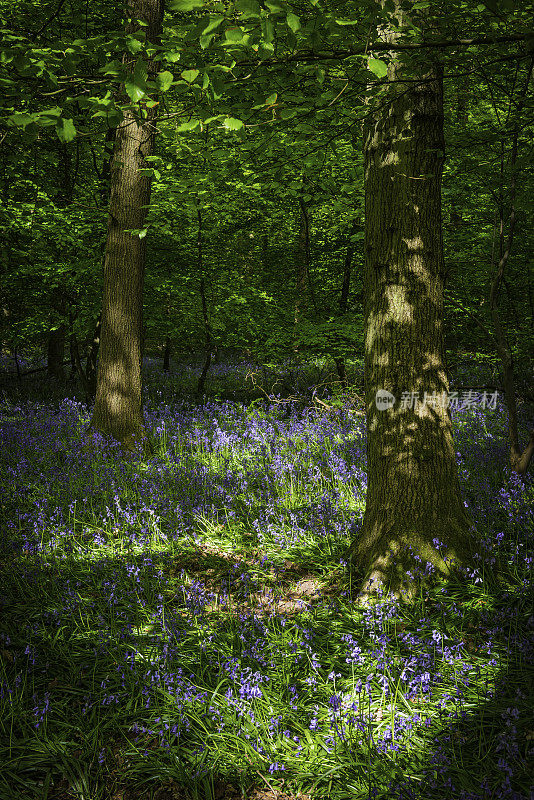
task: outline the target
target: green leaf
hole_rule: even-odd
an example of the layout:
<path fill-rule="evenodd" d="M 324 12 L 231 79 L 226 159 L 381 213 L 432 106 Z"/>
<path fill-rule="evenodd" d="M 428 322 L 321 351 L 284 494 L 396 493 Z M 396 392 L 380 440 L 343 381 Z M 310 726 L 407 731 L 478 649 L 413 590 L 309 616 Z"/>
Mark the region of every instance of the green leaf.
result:
<path fill-rule="evenodd" d="M 204 6 L 204 0 L 170 0 L 169 6 L 170 10 L 177 11 L 187 12 Z"/>
<path fill-rule="evenodd" d="M 232 27 L 225 30 L 225 37 L 228 42 L 235 43 L 239 43 L 243 41 L 243 30 L 237 27 Z"/>
<path fill-rule="evenodd" d="M 135 54 L 139 52 L 143 47 L 143 42 L 139 40 L 139 39 L 132 35 L 128 35 L 126 38 L 126 44 L 127 48 L 131 53 Z"/>
<path fill-rule="evenodd" d="M 181 73 L 181 77 L 189 84 L 193 83 L 199 74 L 199 70 L 192 69 L 188 70 L 185 70 Z"/>
<path fill-rule="evenodd" d="M 224 18 L 223 14 L 210 17 L 208 22 L 203 29 L 201 33 L 203 37 L 214 32 L 220 25 Z"/>
<path fill-rule="evenodd" d="M 198 120 L 192 120 L 183 123 L 177 128 L 177 132 L 180 133 L 189 132 L 199 127 L 200 121 Z"/>
<path fill-rule="evenodd" d="M 277 102 L 278 94 L 275 92 L 274 92 L 266 98 L 264 105 L 271 105 Z"/>
<path fill-rule="evenodd" d="M 144 96 L 145 92 L 145 85 L 141 86 L 137 84 L 133 75 L 129 75 L 125 81 L 125 89 L 132 102 L 138 102 Z"/>
<path fill-rule="evenodd" d="M 236 0 L 236 8 L 241 14 L 245 18 L 259 18 L 261 13 L 260 7 L 259 3 L 255 0 Z"/>
<path fill-rule="evenodd" d="M 274 25 L 271 19 L 267 18 L 262 18 L 261 21 L 262 36 L 265 42 L 269 44 L 273 41 L 274 37 Z"/>
<path fill-rule="evenodd" d="M 35 119 L 41 126 L 45 127 L 55 125 L 57 125 L 59 119 L 61 115 L 61 110 L 59 107 L 55 107 L 35 114 Z"/>
<path fill-rule="evenodd" d="M 301 28 L 300 20 L 298 16 L 293 13 L 288 13 L 286 19 L 288 25 L 291 30 L 295 33 Z"/>
<path fill-rule="evenodd" d="M 117 127 L 123 119 L 124 116 L 122 110 L 117 108 L 111 108 L 107 113 L 107 122 L 110 127 Z"/>
<path fill-rule="evenodd" d="M 60 118 L 56 125 L 56 132 L 61 142 L 66 143 L 71 141 L 75 138 L 76 134 L 76 129 L 73 122 L 73 119 Z"/>
<path fill-rule="evenodd" d="M 8 122 L 16 127 L 20 127 L 24 130 L 29 125 L 35 122 L 34 116 L 26 113 L 16 113 L 8 116 Z"/>
<path fill-rule="evenodd" d="M 210 78 L 212 91 L 214 99 L 218 99 L 222 96 L 225 86 L 223 79 L 220 77 L 212 74 Z"/>
<path fill-rule="evenodd" d="M 201 35 L 199 39 L 200 45 L 203 50 L 207 49 L 212 41 L 215 37 L 216 36 L 215 32 L 207 35 Z"/>
<path fill-rule="evenodd" d="M 125 80 L 125 89 L 132 102 L 137 102 L 145 95 L 147 88 L 146 80 L 147 74 L 147 68 L 145 62 L 140 59 L 136 64 L 133 73 L 127 76 Z"/>
<path fill-rule="evenodd" d="M 105 64 L 105 66 L 98 71 L 106 75 L 112 75 L 116 77 L 120 75 L 121 69 L 121 64 L 118 60 L 114 60 Z"/>
<path fill-rule="evenodd" d="M 224 127 L 229 130 L 233 130 L 235 131 L 243 128 L 245 124 L 241 120 L 231 117 L 227 117 L 223 123 Z"/>
<path fill-rule="evenodd" d="M 316 70 L 316 74 L 317 80 L 319 84 L 323 84 L 325 79 L 326 73 L 325 69 L 322 67 L 317 67 Z"/>
<path fill-rule="evenodd" d="M 169 71 L 161 71 L 156 77 L 156 83 L 159 91 L 164 92 L 168 91 L 172 83 L 174 78 L 173 74 Z"/>
<path fill-rule="evenodd" d="M 282 120 L 286 120 L 294 117 L 297 113 L 295 109 L 287 108 L 283 108 L 280 113 L 280 116 Z"/>
<path fill-rule="evenodd" d="M 376 75 L 377 77 L 382 78 L 386 76 L 388 68 L 386 63 L 382 59 L 368 58 L 368 69 Z"/>

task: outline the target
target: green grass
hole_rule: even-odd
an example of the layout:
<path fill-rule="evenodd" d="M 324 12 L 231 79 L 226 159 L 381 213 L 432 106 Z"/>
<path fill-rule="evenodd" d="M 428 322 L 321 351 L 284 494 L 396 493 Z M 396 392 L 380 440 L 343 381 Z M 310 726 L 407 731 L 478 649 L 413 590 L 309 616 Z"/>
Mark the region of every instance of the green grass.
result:
<path fill-rule="evenodd" d="M 501 436 L 499 412 L 467 412 L 456 424 L 460 466 L 481 543 L 480 570 L 465 581 L 428 587 L 408 606 L 386 597 L 365 608 L 354 602 L 343 556 L 350 537 L 357 534 L 365 501 L 364 437 L 360 421 L 343 408 L 333 414 L 316 408 L 287 415 L 281 406 L 216 405 L 164 407 L 168 397 L 147 404 L 157 452 L 152 459 L 121 461 L 114 446 L 96 443 L 90 451 L 83 438 L 84 410 L 69 400 L 53 416 L 47 406 L 27 406 L 4 416 L 4 479 L 0 653 L 0 797 L 47 800 L 104 800 L 160 797 L 164 788 L 198 800 L 254 796 L 255 791 L 338 800 L 357 798 L 529 798 L 534 727 L 531 716 L 533 691 L 532 542 L 532 480 L 522 483 L 507 475 L 494 444 Z"/>

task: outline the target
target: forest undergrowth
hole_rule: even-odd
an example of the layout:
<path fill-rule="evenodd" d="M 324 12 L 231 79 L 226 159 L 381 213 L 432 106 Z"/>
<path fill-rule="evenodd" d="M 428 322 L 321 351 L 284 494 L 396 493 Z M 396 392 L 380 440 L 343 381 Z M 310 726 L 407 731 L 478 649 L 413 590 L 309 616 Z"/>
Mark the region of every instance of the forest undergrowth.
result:
<path fill-rule="evenodd" d="M 146 373 L 146 418 L 154 446 L 153 455 L 124 458 L 115 445 L 85 431 L 90 415 L 83 403 L 40 381 L 39 393 L 5 394 L 0 405 L 1 448 L 0 633 L 0 800 L 95 800 L 268 798 L 273 800 L 373 798 L 478 800 L 531 798 L 534 748 L 534 605 L 533 601 L 534 483 L 531 475 L 519 480 L 507 467 L 506 412 L 500 398 L 494 410 L 476 405 L 453 413 L 459 471 L 480 546 L 477 569 L 462 580 L 429 583 L 410 605 L 385 596 L 365 607 L 356 604 L 343 554 L 361 524 L 366 491 L 365 422 L 350 403 L 327 407 L 308 401 L 192 402 L 183 390 L 183 374 L 163 376 L 151 367 Z M 245 369 L 232 375 L 237 389 L 245 384 Z"/>

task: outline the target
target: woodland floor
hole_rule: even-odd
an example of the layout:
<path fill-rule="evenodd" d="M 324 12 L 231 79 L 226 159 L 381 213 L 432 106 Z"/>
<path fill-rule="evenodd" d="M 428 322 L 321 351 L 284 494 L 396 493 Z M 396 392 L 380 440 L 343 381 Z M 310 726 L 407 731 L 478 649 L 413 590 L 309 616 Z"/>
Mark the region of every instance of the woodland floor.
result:
<path fill-rule="evenodd" d="M 195 368 L 163 376 L 150 363 L 147 368 L 146 418 L 155 446 L 152 458 L 120 459 L 115 447 L 95 437 L 89 450 L 85 433 L 89 410 L 66 389 L 46 380 L 5 394 L 0 406 L 2 518 L 0 616 L 0 800 L 302 800 L 365 798 L 484 800 L 488 798 L 530 799 L 534 745 L 534 631 L 533 600 L 534 486 L 531 475 L 521 481 L 507 469 L 506 413 L 500 398 L 495 409 L 468 408 L 453 414 L 458 463 L 466 502 L 480 540 L 479 566 L 460 583 L 428 586 L 409 607 L 385 596 L 367 609 L 355 606 L 343 553 L 361 523 L 365 499 L 365 432 L 356 393 L 312 395 L 317 375 L 306 369 L 261 375 L 268 393 L 274 383 L 291 388 L 291 400 L 222 401 L 221 395 L 246 390 L 247 367 L 226 365 L 212 375 L 211 400 L 191 402 Z M 532 421 L 532 407 L 521 404 L 522 433 Z"/>

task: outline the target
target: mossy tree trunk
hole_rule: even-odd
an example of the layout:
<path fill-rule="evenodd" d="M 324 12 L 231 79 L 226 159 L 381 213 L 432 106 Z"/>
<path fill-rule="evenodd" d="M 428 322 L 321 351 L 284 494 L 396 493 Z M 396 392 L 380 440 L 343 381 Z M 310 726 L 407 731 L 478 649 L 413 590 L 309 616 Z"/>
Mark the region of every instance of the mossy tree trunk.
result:
<path fill-rule="evenodd" d="M 114 153 L 111 169 L 111 184 L 104 266 L 102 328 L 95 403 L 91 427 L 118 440 L 127 449 L 146 439 L 142 408 L 141 358 L 142 354 L 142 310 L 145 255 L 145 238 L 129 231 L 143 229 L 150 200 L 151 178 L 141 171 L 150 165 L 144 160 L 153 152 L 155 128 L 155 108 L 148 109 L 141 100 L 135 113 L 127 110 L 116 131 Z M 147 42 L 157 42 L 161 30 L 163 11 L 163 0 L 130 0 L 128 11 L 131 19 L 126 32 L 133 33 L 139 29 L 144 30 Z M 148 62 L 149 78 L 154 65 Z M 145 24 L 141 29 L 138 20 Z"/>
<path fill-rule="evenodd" d="M 426 572 L 450 573 L 451 562 L 469 563 L 472 549 L 470 522 L 461 497 L 447 398 L 449 386 L 444 364 L 442 325 L 443 309 L 443 257 L 441 211 L 441 184 L 444 156 L 442 80 L 439 65 L 429 63 L 415 68 L 393 56 L 385 89 L 370 108 L 364 132 L 365 206 L 365 396 L 367 420 L 368 489 L 362 531 L 349 550 L 351 567 L 360 580 L 360 593 L 363 597 L 381 587 L 409 597 Z M 388 408 L 377 408 L 376 395 L 383 389 L 396 399 Z M 381 34 L 393 41 L 402 34 L 388 31 Z"/>

